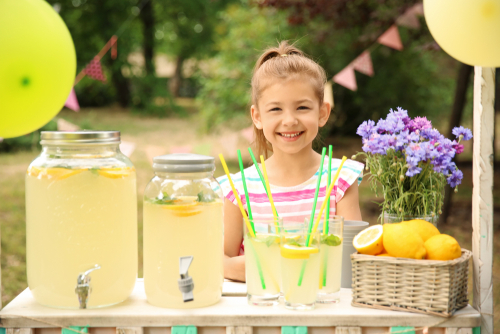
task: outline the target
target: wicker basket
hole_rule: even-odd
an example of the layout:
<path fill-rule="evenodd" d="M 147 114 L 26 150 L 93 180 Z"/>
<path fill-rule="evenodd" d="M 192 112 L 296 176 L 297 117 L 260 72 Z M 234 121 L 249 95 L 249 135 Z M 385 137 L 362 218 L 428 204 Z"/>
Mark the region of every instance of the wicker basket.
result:
<path fill-rule="evenodd" d="M 461 257 L 450 261 L 421 260 L 363 255 L 357 253 L 351 254 L 352 270 L 352 284 L 353 306 L 390 310 L 395 310 L 421 313 L 444 317 L 451 317 L 455 311 L 467 306 L 468 302 L 467 290 L 468 280 L 468 265 L 471 255 L 470 251 L 463 249 Z"/>

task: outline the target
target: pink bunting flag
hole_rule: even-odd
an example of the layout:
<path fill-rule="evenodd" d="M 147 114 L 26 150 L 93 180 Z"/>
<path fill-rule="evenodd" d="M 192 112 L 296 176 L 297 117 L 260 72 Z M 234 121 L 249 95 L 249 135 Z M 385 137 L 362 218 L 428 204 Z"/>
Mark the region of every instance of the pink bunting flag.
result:
<path fill-rule="evenodd" d="M 354 69 L 352 65 L 348 65 L 348 66 L 334 76 L 333 79 L 334 82 L 347 88 L 353 91 L 357 91 L 357 86 Z"/>
<path fill-rule="evenodd" d="M 80 108 L 74 88 L 72 88 L 72 89 L 69 96 L 68 97 L 66 103 L 65 101 L 65 106 L 70 109 L 76 112 L 77 112 L 81 109 Z"/>
<path fill-rule="evenodd" d="M 135 149 L 136 144 L 132 142 L 124 141 L 122 140 L 119 147 L 121 152 L 126 156 L 129 157 L 131 156 Z"/>
<path fill-rule="evenodd" d="M 377 41 L 381 44 L 400 51 L 404 48 L 403 47 L 397 26 L 393 25 L 385 32 L 379 37 Z"/>
<path fill-rule="evenodd" d="M 191 153 L 192 149 L 192 146 L 190 145 L 185 145 L 183 146 L 174 146 L 170 148 L 170 152 L 173 153 Z"/>
<path fill-rule="evenodd" d="M 422 4 L 418 4 L 413 6 L 406 10 L 404 14 L 399 17 L 396 21 L 396 24 L 400 26 L 404 26 L 410 28 L 419 29 L 420 27 L 420 22 L 417 16 L 419 12 L 419 7 L 416 6 L 420 5 Z"/>
<path fill-rule="evenodd" d="M 81 129 L 76 125 L 69 122 L 61 118 L 57 119 L 57 127 L 58 131 L 77 131 Z"/>
<path fill-rule="evenodd" d="M 250 143 L 251 143 L 255 140 L 254 127 L 253 125 L 249 127 L 241 130 L 240 132 L 243 137 Z"/>
<path fill-rule="evenodd" d="M 374 74 L 373 66 L 370 54 L 368 51 L 365 51 L 355 59 L 352 63 L 353 68 L 359 72 L 364 74 L 368 76 L 373 76 Z"/>
<path fill-rule="evenodd" d="M 99 57 L 96 56 L 86 67 L 84 70 L 85 74 L 93 79 L 101 81 L 105 83 L 106 82 L 106 78 L 102 70 L 102 68 Z"/>

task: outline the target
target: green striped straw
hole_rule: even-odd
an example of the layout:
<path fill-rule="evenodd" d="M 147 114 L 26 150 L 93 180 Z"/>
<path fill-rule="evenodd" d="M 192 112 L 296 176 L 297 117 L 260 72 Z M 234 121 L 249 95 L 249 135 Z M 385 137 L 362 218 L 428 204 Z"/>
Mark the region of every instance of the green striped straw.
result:
<path fill-rule="evenodd" d="M 248 150 L 250 154 L 252 160 L 258 173 L 268 198 L 270 198 L 269 196 L 269 192 L 266 185 L 265 179 L 260 169 L 257 161 L 250 147 L 249 146 Z M 273 206 L 273 210 L 276 215 L 276 217 L 279 217 L 277 210 Z"/>
<path fill-rule="evenodd" d="M 251 206 L 249 198 L 244 171 L 244 167 L 241 154 L 241 152 L 238 148 L 237 152 L 240 169 L 242 180 L 245 195 L 249 219 L 253 229 L 255 231 L 253 220 L 253 214 L 252 216 Z"/>
<path fill-rule="evenodd" d="M 309 225 L 308 230 L 307 237 L 305 245 L 309 245 L 311 234 L 312 229 L 314 222 L 315 211 L 319 192 L 322 175 L 323 167 L 326 151 L 326 147 L 323 147 L 322 152 L 321 161 L 317 183 L 315 194 L 311 216 Z M 298 286 L 301 286 L 307 262 L 307 260 L 304 260 L 302 265 L 301 272 L 299 277 Z"/>

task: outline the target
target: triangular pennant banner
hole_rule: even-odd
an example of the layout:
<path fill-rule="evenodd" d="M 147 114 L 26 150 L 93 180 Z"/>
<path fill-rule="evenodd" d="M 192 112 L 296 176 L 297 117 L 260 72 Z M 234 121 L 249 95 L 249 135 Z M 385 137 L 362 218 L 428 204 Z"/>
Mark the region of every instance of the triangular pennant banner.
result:
<path fill-rule="evenodd" d="M 377 41 L 381 44 L 400 51 L 404 48 L 403 47 L 397 26 L 395 24 L 379 37 Z"/>
<path fill-rule="evenodd" d="M 66 107 L 76 112 L 77 112 L 81 109 L 80 108 L 74 88 L 73 88 L 70 93 L 65 104 Z"/>
<path fill-rule="evenodd" d="M 406 10 L 404 14 L 399 17 L 396 22 L 397 25 L 416 29 L 420 28 L 420 22 L 418 18 L 417 19 L 418 10 L 419 10 L 416 5 L 415 5 Z"/>
<path fill-rule="evenodd" d="M 359 72 L 369 76 L 373 76 L 374 74 L 373 66 L 370 54 L 368 51 L 365 51 L 355 59 L 352 64 L 353 68 Z"/>
<path fill-rule="evenodd" d="M 255 138 L 254 130 L 254 126 L 253 125 L 249 127 L 241 130 L 240 132 L 243 137 L 250 143 L 254 142 Z"/>
<path fill-rule="evenodd" d="M 113 35 L 110 40 L 111 46 L 111 57 L 112 59 L 116 59 L 117 57 L 117 36 Z"/>
<path fill-rule="evenodd" d="M 122 141 L 124 140 L 122 140 L 119 146 L 121 152 L 126 156 L 130 158 L 131 154 L 134 152 L 136 144 L 132 142 Z"/>
<path fill-rule="evenodd" d="M 60 118 L 58 119 L 57 120 L 57 127 L 58 131 L 78 131 L 80 128 L 76 125 L 69 122 L 61 118 Z"/>
<path fill-rule="evenodd" d="M 105 83 L 106 82 L 106 78 L 102 70 L 100 59 L 96 56 L 86 67 L 84 70 L 85 74 L 93 79 L 101 81 Z"/>
<path fill-rule="evenodd" d="M 341 85 L 353 91 L 357 91 L 357 86 L 354 69 L 351 65 L 349 65 L 333 77 L 333 81 L 336 83 Z"/>

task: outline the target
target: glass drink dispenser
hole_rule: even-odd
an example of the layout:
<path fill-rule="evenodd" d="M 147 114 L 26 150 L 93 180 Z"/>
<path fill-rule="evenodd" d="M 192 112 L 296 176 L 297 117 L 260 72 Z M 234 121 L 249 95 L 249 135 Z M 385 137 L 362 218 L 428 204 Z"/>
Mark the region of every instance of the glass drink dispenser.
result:
<path fill-rule="evenodd" d="M 146 188 L 144 198 L 144 283 L 148 302 L 157 306 L 171 308 L 195 308 L 211 305 L 219 301 L 221 296 L 223 279 L 223 197 L 218 183 L 213 177 L 215 166 L 213 157 L 191 154 L 171 154 L 153 158 L 155 175 Z"/>
<path fill-rule="evenodd" d="M 28 285 L 36 301 L 47 306 L 59 308 L 96 308 L 118 303 L 126 299 L 132 291 L 137 277 L 138 258 L 137 249 L 137 214 L 136 173 L 131 161 L 119 151 L 120 135 L 119 131 L 83 131 L 79 132 L 41 132 L 42 153 L 29 165 L 26 177 L 26 209 L 27 265 Z"/>

